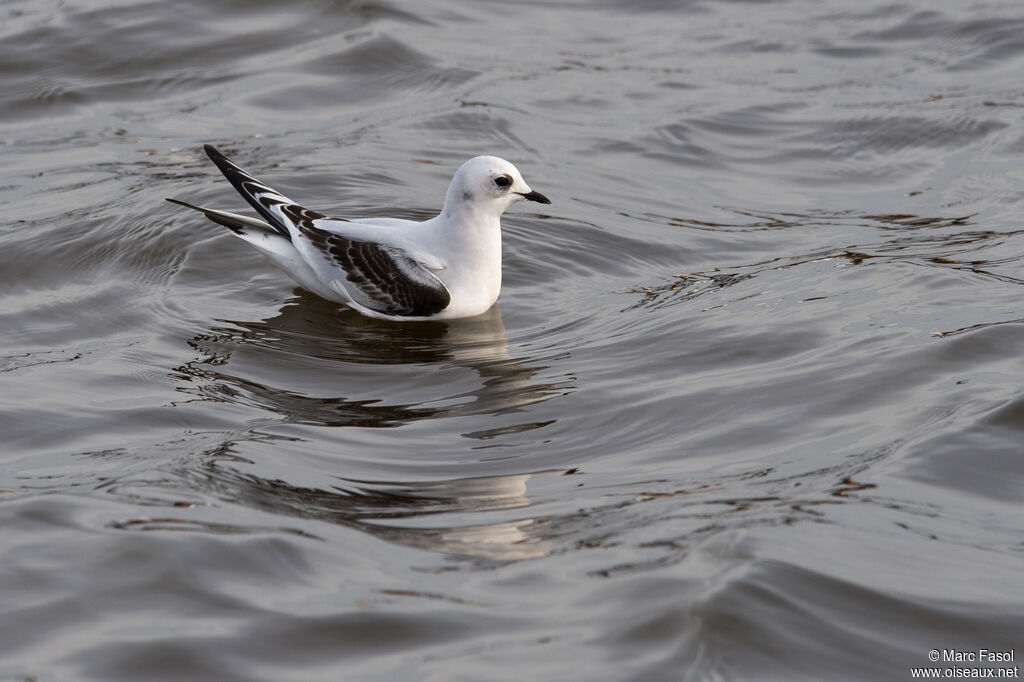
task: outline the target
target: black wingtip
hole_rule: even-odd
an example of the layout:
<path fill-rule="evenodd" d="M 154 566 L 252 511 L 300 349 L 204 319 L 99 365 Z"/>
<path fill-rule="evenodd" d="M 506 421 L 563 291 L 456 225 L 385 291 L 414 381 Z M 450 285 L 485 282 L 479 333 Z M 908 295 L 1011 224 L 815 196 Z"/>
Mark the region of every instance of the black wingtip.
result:
<path fill-rule="evenodd" d="M 210 159 L 219 168 L 226 173 L 225 169 L 234 166 L 224 154 L 210 144 L 204 144 L 203 148 L 205 152 Z"/>
<path fill-rule="evenodd" d="M 215 147 L 210 144 L 204 144 L 203 148 L 205 152 L 211 159 L 220 158 L 225 158 L 223 154 L 218 151 Z"/>
<path fill-rule="evenodd" d="M 165 198 L 166 201 L 201 212 L 207 218 L 213 222 L 226 227 L 236 234 L 241 235 L 245 234 L 245 225 L 235 220 L 228 214 L 224 214 L 201 207 L 184 201 L 171 198 Z"/>
<path fill-rule="evenodd" d="M 209 144 L 204 144 L 203 148 L 206 154 L 209 158 L 227 178 L 235 184 L 230 174 L 232 170 L 242 170 L 238 168 L 213 146 Z M 239 187 L 241 193 L 242 191 Z"/>
<path fill-rule="evenodd" d="M 254 187 L 273 191 L 231 161 L 210 144 L 204 144 L 203 148 L 208 156 L 232 185 L 274 230 L 283 236 L 290 239 L 287 227 L 275 213 L 271 211 L 267 207 L 254 192 Z"/>
<path fill-rule="evenodd" d="M 165 200 L 171 203 L 195 210 L 202 213 L 212 220 L 214 219 L 206 208 L 187 202 L 173 198 L 165 198 Z"/>

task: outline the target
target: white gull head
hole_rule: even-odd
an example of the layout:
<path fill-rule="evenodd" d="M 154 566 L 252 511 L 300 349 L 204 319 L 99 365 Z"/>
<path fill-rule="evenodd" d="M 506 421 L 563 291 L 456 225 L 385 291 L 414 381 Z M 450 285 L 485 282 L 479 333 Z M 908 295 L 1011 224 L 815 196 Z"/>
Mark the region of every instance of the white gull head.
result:
<path fill-rule="evenodd" d="M 528 186 L 515 166 L 506 160 L 492 156 L 477 156 L 465 162 L 456 172 L 447 191 L 442 215 L 449 216 L 467 208 L 497 217 L 502 215 L 509 206 L 518 201 L 528 200 L 546 204 L 551 203 L 548 198 Z"/>

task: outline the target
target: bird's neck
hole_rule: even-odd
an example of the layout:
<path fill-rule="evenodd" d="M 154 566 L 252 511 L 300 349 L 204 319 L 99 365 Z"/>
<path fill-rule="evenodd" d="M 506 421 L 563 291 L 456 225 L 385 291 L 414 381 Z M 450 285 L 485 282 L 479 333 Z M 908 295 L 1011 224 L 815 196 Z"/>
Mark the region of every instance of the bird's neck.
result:
<path fill-rule="evenodd" d="M 454 239 L 481 239 L 489 237 L 500 239 L 500 214 L 495 212 L 491 206 L 484 207 L 465 201 L 458 202 L 447 202 L 439 218 L 450 227 L 452 232 L 449 236 Z"/>
<path fill-rule="evenodd" d="M 448 205 L 438 218 L 442 226 L 441 242 L 449 253 L 459 255 L 448 262 L 448 278 L 465 276 L 465 287 L 472 288 L 474 282 L 487 282 L 487 286 L 500 287 L 501 254 L 502 248 L 501 242 L 500 215 L 492 210 L 481 210 L 480 207 L 460 202 L 453 211 Z M 497 297 L 497 289 L 492 296 Z"/>

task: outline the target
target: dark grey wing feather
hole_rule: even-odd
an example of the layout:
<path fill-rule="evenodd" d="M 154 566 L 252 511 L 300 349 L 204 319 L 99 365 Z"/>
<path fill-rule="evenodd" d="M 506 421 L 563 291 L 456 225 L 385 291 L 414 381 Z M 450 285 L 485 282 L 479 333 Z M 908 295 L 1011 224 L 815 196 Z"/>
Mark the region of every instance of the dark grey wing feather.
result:
<path fill-rule="evenodd" d="M 316 227 L 313 221 L 325 216 L 296 205 L 284 205 L 279 208 L 307 240 L 327 259 L 344 271 L 346 280 L 363 295 L 356 302 L 378 312 L 400 316 L 431 316 L 444 310 L 451 302 L 450 292 L 437 276 L 399 249 L 375 243 L 348 238 L 336 233 Z"/>
<path fill-rule="evenodd" d="M 283 236 L 290 239 L 290 234 L 282 214 L 282 206 L 294 204 L 291 200 L 263 183 L 230 161 L 212 145 L 206 144 L 204 149 L 208 156 L 221 171 L 225 177 L 246 200 L 269 224 L 272 228 Z"/>
<path fill-rule="evenodd" d="M 237 235 L 244 235 L 250 232 L 263 232 L 267 233 L 276 232 L 275 228 L 263 221 L 249 217 L 209 208 L 195 205 L 184 201 L 167 197 L 167 201 L 201 212 L 210 220 L 228 228 Z"/>

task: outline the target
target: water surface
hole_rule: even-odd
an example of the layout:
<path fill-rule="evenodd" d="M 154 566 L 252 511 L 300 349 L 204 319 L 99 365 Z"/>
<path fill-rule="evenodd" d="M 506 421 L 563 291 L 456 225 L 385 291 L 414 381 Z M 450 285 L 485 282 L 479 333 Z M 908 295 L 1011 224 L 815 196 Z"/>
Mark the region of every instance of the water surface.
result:
<path fill-rule="evenodd" d="M 0 293 L 0 549 L 0 680 L 555 680 L 906 680 L 932 649 L 1021 649 L 1024 615 L 1022 506 L 1024 411 L 1024 189 L 1024 11 L 1014 2 L 617 1 L 589 2 L 152 2 L 13 0 L 0 9 Z M 200 152 L 208 142 L 309 208 L 342 216 L 431 217 L 455 168 L 481 152 L 509 158 L 553 205 L 517 205 L 505 216 L 504 288 L 497 307 L 475 320 L 407 326 L 367 319 L 303 292 L 223 229 L 162 201 L 166 195 L 237 211 L 244 204 Z"/>

